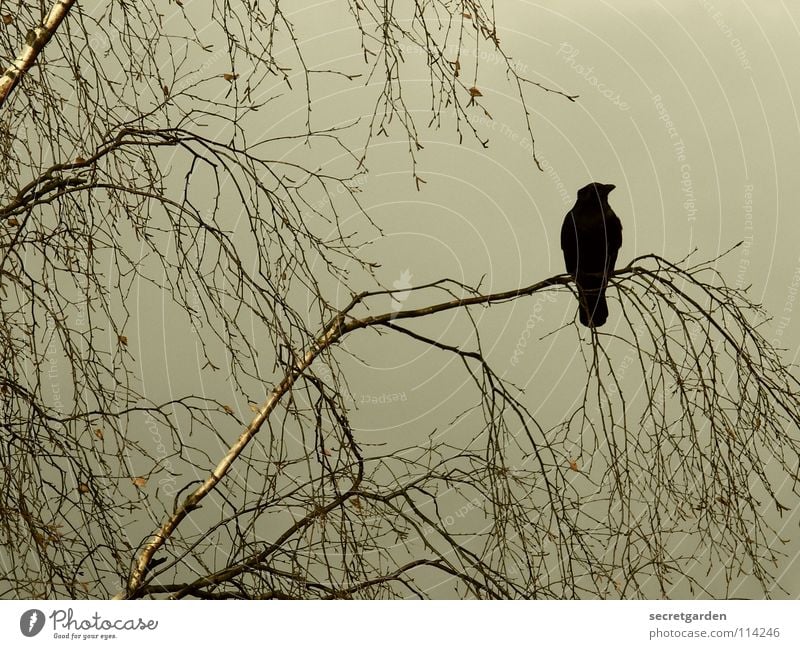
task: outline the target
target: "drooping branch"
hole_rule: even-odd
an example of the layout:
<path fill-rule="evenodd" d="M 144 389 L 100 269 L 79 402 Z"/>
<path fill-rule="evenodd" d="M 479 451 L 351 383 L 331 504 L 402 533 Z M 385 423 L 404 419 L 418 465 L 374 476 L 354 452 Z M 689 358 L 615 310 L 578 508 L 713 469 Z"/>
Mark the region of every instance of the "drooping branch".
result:
<path fill-rule="evenodd" d="M 131 573 L 126 593 L 118 593 L 117 598 L 135 595 L 141 586 L 154 555 L 166 542 L 181 522 L 219 483 L 271 415 L 282 398 L 289 393 L 299 377 L 306 371 L 320 354 L 338 342 L 346 335 L 357 330 L 388 324 L 395 320 L 417 318 L 465 307 L 500 303 L 531 295 L 552 286 L 567 285 L 571 280 L 568 275 L 557 275 L 520 289 L 456 299 L 417 309 L 402 310 L 364 318 L 352 318 L 348 316 L 354 308 L 370 297 L 393 293 L 398 291 L 370 291 L 357 294 L 351 301 L 326 327 L 313 346 L 287 373 L 283 379 L 270 393 L 265 402 L 260 405 L 254 418 L 201 485 L 192 492 L 154 535 L 142 550 Z M 295 528 L 300 529 L 316 517 L 318 513 L 296 524 Z M 328 505 L 331 509 L 341 503 Z"/>
<path fill-rule="evenodd" d="M 751 575 L 765 593 L 780 586 L 770 576 L 778 536 L 765 507 L 784 511 L 775 475 L 797 487 L 798 384 L 756 325 L 764 318 L 743 292 L 728 288 L 711 261 L 694 267 L 647 255 L 616 274 L 610 294 L 619 298 L 618 326 L 595 333 L 555 321 L 556 332 L 584 362 L 561 401 L 518 389 L 490 357 L 507 339 L 483 347 L 474 307 L 513 301 L 547 288 L 572 289 L 564 275 L 521 289 L 492 294 L 451 280 L 393 291 L 365 291 L 341 311 L 332 289 L 383 285 L 360 245 L 370 219 L 356 197 L 366 152 L 352 145 L 385 134 L 407 136 L 413 165 L 426 135 L 418 118 L 436 128 L 446 121 L 486 146 L 479 116 L 489 116 L 495 76 L 477 75 L 487 46 L 518 94 L 531 153 L 536 161 L 526 87 L 554 92 L 517 74 L 521 68 L 501 50 L 490 4 L 416 1 L 397 9 L 376 0 L 349 1 L 366 68 L 323 69 L 305 52 L 304 27 L 289 21 L 275 2 L 212 3 L 211 13 L 172 4 L 186 33 L 168 34 L 159 2 L 147 2 L 55 5 L 69 20 L 41 55 L 56 27 L 31 33 L 26 66 L 36 65 L 37 81 L 4 107 L 3 204 L 0 208 L 0 397 L 2 525 L 0 595 L 21 597 L 105 597 L 125 587 L 121 597 L 427 597 L 445 582 L 465 597 L 669 596 L 685 585 L 712 597 L 717 589 L 695 567 L 707 557 L 725 567 L 727 595 Z M 371 437 L 360 432 L 390 409 L 366 415 L 353 397 L 364 373 L 348 372 L 350 347 L 336 345 L 355 330 L 373 331 L 464 372 L 466 389 L 427 419 L 397 424 L 397 433 Z M 202 386 L 164 400 L 156 381 L 146 381 L 131 328 L 143 314 L 134 310 L 153 288 L 188 319 L 181 323 L 197 347 Z M 322 77 L 347 86 L 366 83 L 374 113 L 347 125 L 325 125 L 325 112 L 311 108 Z M 263 110 L 284 93 L 299 93 L 300 131 L 262 131 Z M 36 24 L 52 1 L 25 4 L 3 35 L 7 62 L 18 52 L 14 24 Z M 428 113 L 405 87 L 413 53 L 430 68 Z M 383 314 L 385 297 L 413 292 L 426 307 Z M 446 311 L 468 326 L 431 334 L 430 319 Z M 7 98 L 23 72 L 18 60 L 2 80 Z M 225 400 L 214 383 L 227 364 L 233 389 Z M 341 157 L 356 167 L 325 166 Z M 468 405 L 452 420 L 448 409 Z"/>
<path fill-rule="evenodd" d="M 178 507 L 140 553 L 122 598 L 161 593 L 175 597 L 194 596 L 212 597 L 219 586 L 259 572 L 292 582 L 309 595 L 349 596 L 358 592 L 357 582 L 342 588 L 285 572 L 270 563 L 295 538 L 304 538 L 336 511 L 373 501 L 411 527 L 435 558 L 430 562 L 462 582 L 470 593 L 492 597 L 531 596 L 536 590 L 538 568 L 526 558 L 534 585 L 517 585 L 500 569 L 479 558 L 446 529 L 448 524 L 424 513 L 412 493 L 430 494 L 426 485 L 442 481 L 471 488 L 480 483 L 500 525 L 508 524 L 523 538 L 524 521 L 537 518 L 517 503 L 511 487 L 525 483 L 518 467 L 508 467 L 501 435 L 514 433 L 505 425 L 496 429 L 505 407 L 515 414 L 530 443 L 526 453 L 534 456 L 536 467 L 530 472 L 546 485 L 550 514 L 557 522 L 556 532 L 544 528 L 545 539 L 556 540 L 570 571 L 588 561 L 591 572 L 562 587 L 578 597 L 580 580 L 588 576 L 595 584 L 595 596 L 607 592 L 603 584 L 611 584 L 621 596 L 628 585 L 641 590 L 639 570 L 647 574 L 646 567 L 633 567 L 623 582 L 619 575 L 625 564 L 602 561 L 572 516 L 573 487 L 563 472 L 591 476 L 593 466 L 581 467 L 576 459 L 557 460 L 563 450 L 550 439 L 563 428 L 568 433 L 573 417 L 534 438 L 528 424 L 539 425 L 488 364 L 482 352 L 441 343 L 397 324 L 452 310 L 511 301 L 555 286 L 569 287 L 571 278 L 561 274 L 520 289 L 487 294 L 468 289 L 469 294 L 426 307 L 376 315 L 356 316 L 357 307 L 391 291 L 361 292 L 327 324 L 317 340 L 274 389 L 235 444 L 231 446 L 211 475 Z M 248 445 L 301 379 L 310 380 L 322 394 L 324 385 L 308 373 L 315 360 L 353 331 L 377 327 L 401 334 L 424 345 L 460 357 L 483 396 L 489 430 L 490 469 L 486 477 L 459 477 L 450 470 L 429 470 L 394 490 L 383 492 L 361 486 L 365 463 L 351 432 L 345 444 L 358 459 L 358 475 L 349 487 L 320 503 L 250 555 L 188 583 L 162 584 L 149 571 L 155 555 L 176 531 L 182 520 L 218 486 Z M 740 386 L 754 386 L 762 396 L 754 397 L 752 419 L 779 411 L 793 424 L 800 422 L 796 379 L 773 363 L 774 353 L 746 320 L 741 294 L 702 278 L 704 273 L 714 272 L 712 261 L 685 268 L 653 255 L 644 255 L 616 273 L 613 280 L 623 298 L 624 320 L 628 320 L 650 398 L 643 413 L 644 435 L 633 444 L 619 438 L 618 404 L 613 403 L 625 371 L 614 367 L 598 333 L 591 332 L 590 379 L 576 421 L 590 422 L 587 432 L 608 449 L 592 461 L 611 480 L 609 504 L 619 501 L 619 531 L 611 526 L 605 533 L 622 534 L 627 529 L 652 536 L 646 542 L 659 550 L 651 565 L 663 593 L 683 558 L 671 556 L 662 541 L 663 529 L 649 530 L 650 515 L 633 504 L 636 498 L 646 502 L 650 493 L 677 503 L 679 513 L 693 495 L 683 493 L 678 483 L 665 487 L 649 480 L 628 484 L 642 460 L 654 454 L 645 441 L 669 434 L 656 455 L 666 467 L 675 460 L 674 448 L 701 472 L 718 471 L 726 456 L 708 456 L 698 439 L 710 434 L 714 446 L 740 453 L 748 468 L 741 469 L 771 494 L 768 477 L 760 470 L 759 452 L 744 436 L 730 428 L 748 424 L 727 419 L 727 413 L 711 402 L 701 413 L 681 404 L 674 420 L 656 392 L 666 380 L 674 380 L 681 401 L 693 399 L 687 391 L 718 380 L 705 368 L 722 364 L 726 357 L 741 359 Z M 701 532 L 712 536 L 721 519 L 757 530 L 741 541 L 733 523 L 724 524 L 726 550 L 742 543 L 762 585 L 768 577 L 760 567 L 767 526 L 748 500 L 732 520 L 729 498 L 741 488 L 735 475 L 726 475 L 704 495 Z M 690 334 L 683 346 L 689 356 L 681 361 L 669 356 L 675 335 L 664 309 L 673 310 L 685 324 L 697 319 L 719 333 L 724 344 L 715 351 L 709 344 L 694 350 Z M 774 417 L 754 426 L 766 435 L 777 435 L 786 453 L 797 455 L 797 440 L 782 432 L 780 420 Z M 434 531 L 463 562 L 460 568 L 428 541 L 424 528 Z M 363 579 L 368 585 L 389 584 L 398 573 L 397 569 Z M 588 412 L 592 388 L 606 412 L 594 416 Z M 410 290 L 439 289 L 449 291 L 458 283 L 440 281 Z M 329 397 L 331 410 L 347 432 L 350 428 Z M 644 311 L 644 325 L 630 323 L 635 311 Z M 707 307 L 691 294 L 693 289 L 710 301 Z M 462 450 L 450 459 L 468 460 L 469 454 Z M 704 587 L 684 573 L 690 588 Z M 609 344 L 626 337 L 610 331 Z M 668 432 L 678 424 L 691 435 Z M 737 326 L 745 332 L 744 337 L 728 333 Z M 709 433 L 704 433 L 702 417 L 712 425 Z M 332 485 L 347 476 L 330 474 Z M 728 399 L 726 392 L 718 387 L 718 397 Z M 722 519 L 717 510 L 721 507 L 729 513 Z M 479 581 L 469 574 L 469 569 L 479 572 Z M 623 425 L 621 433 L 627 436 L 630 424 Z M 651 354 L 668 354 L 663 361 Z M 401 582 L 414 593 L 413 583 Z M 713 503 L 712 493 L 723 494 Z M 654 307 L 659 318 L 650 317 Z M 500 543 L 507 532 L 498 533 Z M 627 545 L 636 546 L 636 536 Z"/>

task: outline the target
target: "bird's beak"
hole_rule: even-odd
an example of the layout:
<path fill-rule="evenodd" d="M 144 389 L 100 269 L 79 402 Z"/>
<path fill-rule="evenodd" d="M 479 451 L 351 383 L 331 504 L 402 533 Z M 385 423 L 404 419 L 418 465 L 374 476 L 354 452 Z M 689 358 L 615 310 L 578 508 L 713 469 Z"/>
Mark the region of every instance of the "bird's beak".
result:
<path fill-rule="evenodd" d="M 615 185 L 611 184 L 606 184 L 605 183 L 604 188 L 606 191 L 606 193 L 610 193 L 614 188 L 615 190 Z"/>

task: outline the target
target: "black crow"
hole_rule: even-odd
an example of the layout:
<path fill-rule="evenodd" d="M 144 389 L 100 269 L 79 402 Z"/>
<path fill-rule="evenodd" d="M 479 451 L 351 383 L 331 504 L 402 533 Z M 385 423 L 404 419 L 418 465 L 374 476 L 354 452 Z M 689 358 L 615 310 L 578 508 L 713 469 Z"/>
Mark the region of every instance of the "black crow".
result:
<path fill-rule="evenodd" d="M 608 203 L 608 193 L 616 187 L 612 184 L 591 183 L 578 190 L 576 203 L 565 217 L 561 232 L 561 243 L 567 272 L 574 276 L 579 296 L 579 320 L 586 327 L 600 327 L 606 322 L 608 315 L 605 293 L 609 276 L 613 271 L 622 241 L 622 224 Z"/>

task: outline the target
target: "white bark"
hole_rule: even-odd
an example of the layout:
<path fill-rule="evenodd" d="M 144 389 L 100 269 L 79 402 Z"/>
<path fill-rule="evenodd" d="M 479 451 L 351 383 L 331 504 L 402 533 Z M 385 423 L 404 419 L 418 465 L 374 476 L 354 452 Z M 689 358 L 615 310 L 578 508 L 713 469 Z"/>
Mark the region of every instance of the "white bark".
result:
<path fill-rule="evenodd" d="M 74 4 L 76 0 L 57 0 L 49 12 L 43 23 L 32 29 L 30 37 L 15 60 L 7 67 L 0 79 L 0 108 L 4 103 L 19 80 L 34 64 L 38 56 Z"/>

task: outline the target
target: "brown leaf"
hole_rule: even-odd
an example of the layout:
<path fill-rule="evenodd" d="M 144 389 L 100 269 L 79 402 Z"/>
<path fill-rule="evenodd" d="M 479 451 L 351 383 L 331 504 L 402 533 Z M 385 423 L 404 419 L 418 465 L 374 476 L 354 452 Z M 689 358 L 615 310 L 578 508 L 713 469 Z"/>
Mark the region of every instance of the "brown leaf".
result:
<path fill-rule="evenodd" d="M 90 489 L 88 485 L 84 483 L 80 483 L 78 487 L 79 493 L 84 494 L 89 493 Z"/>
<path fill-rule="evenodd" d="M 225 73 L 224 72 L 223 77 L 226 81 L 231 82 L 235 80 L 239 77 L 239 73 Z"/>
<path fill-rule="evenodd" d="M 331 451 L 326 448 L 323 447 L 323 454 L 327 456 L 327 457 L 331 457 L 332 455 Z"/>
<path fill-rule="evenodd" d="M 466 12 L 462 12 L 462 16 L 467 19 L 472 19 L 472 17 L 471 13 L 464 11 Z"/>
<path fill-rule="evenodd" d="M 93 432 L 98 439 L 103 440 L 104 438 L 104 433 L 102 429 L 98 428 Z"/>
<path fill-rule="evenodd" d="M 479 97 L 483 96 L 481 92 L 477 87 L 474 86 L 468 89 L 471 97 Z"/>
<path fill-rule="evenodd" d="M 2 20 L 5 25 L 10 25 L 13 21 L 13 16 L 9 14 L 5 14 L 2 16 Z"/>
<path fill-rule="evenodd" d="M 137 477 L 132 479 L 133 484 L 138 488 L 143 488 L 147 483 L 147 479 L 143 477 Z"/>
<path fill-rule="evenodd" d="M 224 405 L 223 408 L 226 413 L 230 415 L 232 415 L 234 414 L 234 410 L 229 406 L 228 405 Z"/>
<path fill-rule="evenodd" d="M 75 158 L 74 162 L 77 164 L 82 164 L 86 163 L 86 159 L 82 157 L 79 156 Z"/>
<path fill-rule="evenodd" d="M 257 414 L 260 410 L 259 405 L 255 403 L 251 402 L 248 403 L 250 410 Z"/>
<path fill-rule="evenodd" d="M 162 90 L 165 97 L 169 97 L 170 91 L 169 87 L 165 84 L 162 86 Z"/>
<path fill-rule="evenodd" d="M 15 217 L 11 217 L 7 220 L 7 224 L 10 226 L 19 226 L 19 222 Z"/>
<path fill-rule="evenodd" d="M 577 462 L 574 458 L 569 460 L 569 465 L 570 469 L 577 472 L 579 470 Z"/>
<path fill-rule="evenodd" d="M 118 342 L 124 346 L 127 346 L 128 342 L 128 340 L 127 336 L 123 335 L 118 335 Z"/>

